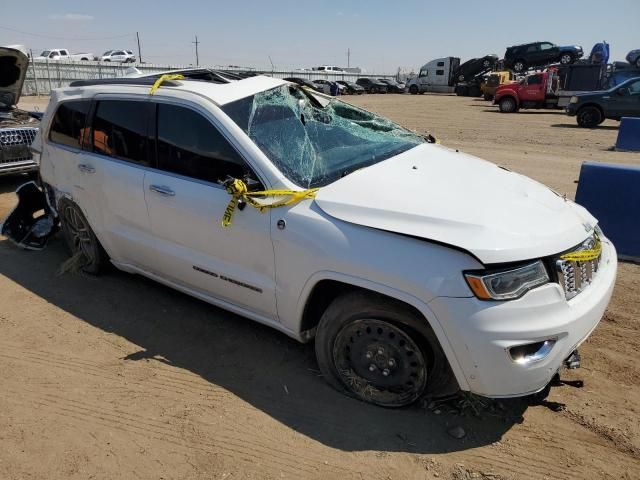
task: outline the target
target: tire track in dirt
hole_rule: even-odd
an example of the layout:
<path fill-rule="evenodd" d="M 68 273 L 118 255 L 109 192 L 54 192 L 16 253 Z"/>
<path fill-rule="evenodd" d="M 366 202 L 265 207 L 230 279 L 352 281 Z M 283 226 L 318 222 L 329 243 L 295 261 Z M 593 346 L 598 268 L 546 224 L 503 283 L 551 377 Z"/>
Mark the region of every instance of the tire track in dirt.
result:
<path fill-rule="evenodd" d="M 88 374 L 106 380 L 114 380 L 121 381 L 122 377 L 115 374 L 110 374 L 84 362 L 71 362 L 47 361 L 29 351 L 17 356 L 0 353 L 0 357 L 8 358 L 15 361 L 21 361 L 29 363 L 28 359 L 35 363 L 43 365 L 54 366 L 81 374 Z M 266 455 L 276 457 L 284 455 L 287 459 L 292 456 L 291 452 L 264 446 L 269 444 L 272 439 L 267 433 L 260 430 L 251 430 L 243 427 L 239 428 L 238 423 L 229 421 L 222 422 L 231 431 L 243 433 L 242 443 L 251 446 L 255 451 L 268 450 L 260 452 Z M 323 463 L 324 459 L 314 455 L 307 455 L 304 460 L 297 456 L 290 458 L 298 464 L 321 465 L 325 468 L 337 470 L 343 473 L 350 471 L 339 467 L 328 467 Z M 131 421 L 149 426 L 164 427 L 163 424 L 147 424 L 142 417 L 131 417 Z M 236 397 L 220 388 L 220 398 L 231 398 Z M 78 403 L 78 400 L 70 398 L 58 398 L 61 402 Z M 89 373 L 85 369 L 76 367 L 82 363 L 86 369 L 98 370 L 98 373 Z M 223 437 L 231 444 L 236 444 L 237 438 Z M 256 444 L 252 439 L 260 437 L 264 440 L 264 444 Z M 147 388 L 147 384 L 139 382 L 131 382 L 139 386 Z M 160 383 L 159 389 L 167 393 L 163 387 L 172 385 Z M 123 416 L 128 416 L 126 412 L 118 411 Z M 87 404 L 82 408 L 90 408 Z M 254 412 L 249 406 L 247 410 Z M 49 394 L 53 399 L 56 395 Z M 176 392 L 181 391 L 176 388 Z"/>
<path fill-rule="evenodd" d="M 33 404 L 59 415 L 81 421 L 86 424 L 90 418 L 90 423 L 97 422 L 109 428 L 156 439 L 170 444 L 176 447 L 199 450 L 205 453 L 214 453 L 225 452 L 230 456 L 253 464 L 259 456 L 261 462 L 275 469 L 283 469 L 291 473 L 298 473 L 319 474 L 320 468 L 333 470 L 342 473 L 347 473 L 342 469 L 322 464 L 313 465 L 297 456 L 289 455 L 290 459 L 279 456 L 277 450 L 258 445 L 245 438 L 236 439 L 223 435 L 217 435 L 216 441 L 208 440 L 194 443 L 176 434 L 174 425 L 160 422 L 137 415 L 131 415 L 121 411 L 111 413 L 97 405 L 91 405 L 74 399 L 39 393 L 37 398 L 24 399 L 24 392 L 34 393 L 25 388 L 21 388 L 21 392 L 8 390 L 16 395 L 22 394 L 22 401 L 29 401 Z"/>

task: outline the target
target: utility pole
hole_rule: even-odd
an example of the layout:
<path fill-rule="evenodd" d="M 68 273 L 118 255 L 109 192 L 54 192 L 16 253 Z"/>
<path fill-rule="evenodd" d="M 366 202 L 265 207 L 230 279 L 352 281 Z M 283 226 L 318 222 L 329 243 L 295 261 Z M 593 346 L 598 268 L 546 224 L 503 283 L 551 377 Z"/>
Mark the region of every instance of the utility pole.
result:
<path fill-rule="evenodd" d="M 350 68 L 350 48 L 348 48 L 347 52 L 348 68 Z"/>
<path fill-rule="evenodd" d="M 138 59 L 139 63 L 143 63 L 141 54 L 141 50 L 139 33 L 137 32 L 136 31 L 138 50 Z"/>
<path fill-rule="evenodd" d="M 199 66 L 199 62 L 198 47 L 199 42 L 198 39 L 197 34 L 195 37 L 195 41 L 191 43 L 195 44 L 196 63 L 196 66 Z"/>

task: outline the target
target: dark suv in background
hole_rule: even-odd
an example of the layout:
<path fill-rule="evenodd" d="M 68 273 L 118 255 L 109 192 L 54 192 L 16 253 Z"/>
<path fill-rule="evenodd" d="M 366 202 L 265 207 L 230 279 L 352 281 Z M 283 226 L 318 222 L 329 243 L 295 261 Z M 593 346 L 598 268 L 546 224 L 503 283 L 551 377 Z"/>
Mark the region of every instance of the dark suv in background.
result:
<path fill-rule="evenodd" d="M 549 42 L 534 42 L 530 43 L 508 47 L 506 50 L 504 58 L 504 66 L 517 72 L 522 72 L 531 67 L 536 67 L 545 66 L 554 63 L 559 63 L 564 65 L 572 63 L 579 59 L 583 56 L 583 50 L 581 46 L 567 46 L 561 47 Z"/>
<path fill-rule="evenodd" d="M 629 80 L 608 90 L 578 94 L 571 97 L 569 104 L 566 111 L 569 116 L 576 116 L 578 125 L 587 128 L 593 128 L 607 119 L 619 120 L 623 117 L 640 117 L 640 76 Z"/>

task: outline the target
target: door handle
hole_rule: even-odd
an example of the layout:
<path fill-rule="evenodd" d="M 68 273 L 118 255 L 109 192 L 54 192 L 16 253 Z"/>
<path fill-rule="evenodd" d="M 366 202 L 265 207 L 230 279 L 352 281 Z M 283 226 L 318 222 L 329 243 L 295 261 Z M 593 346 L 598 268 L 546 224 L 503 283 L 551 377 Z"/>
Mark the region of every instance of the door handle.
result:
<path fill-rule="evenodd" d="M 95 169 L 93 166 L 86 164 L 78 164 L 78 168 L 81 172 L 91 174 L 95 173 Z"/>
<path fill-rule="evenodd" d="M 149 190 L 164 196 L 175 196 L 175 192 L 168 187 L 164 186 L 156 185 L 150 185 Z"/>

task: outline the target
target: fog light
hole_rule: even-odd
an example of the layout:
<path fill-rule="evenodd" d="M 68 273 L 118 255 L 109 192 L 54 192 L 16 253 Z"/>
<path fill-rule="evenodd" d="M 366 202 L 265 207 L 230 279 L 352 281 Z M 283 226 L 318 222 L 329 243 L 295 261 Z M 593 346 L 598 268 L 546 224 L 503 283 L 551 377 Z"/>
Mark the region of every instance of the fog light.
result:
<path fill-rule="evenodd" d="M 551 351 L 556 342 L 555 338 L 549 340 L 522 345 L 509 348 L 509 354 L 513 362 L 522 365 L 526 365 L 543 360 Z"/>

